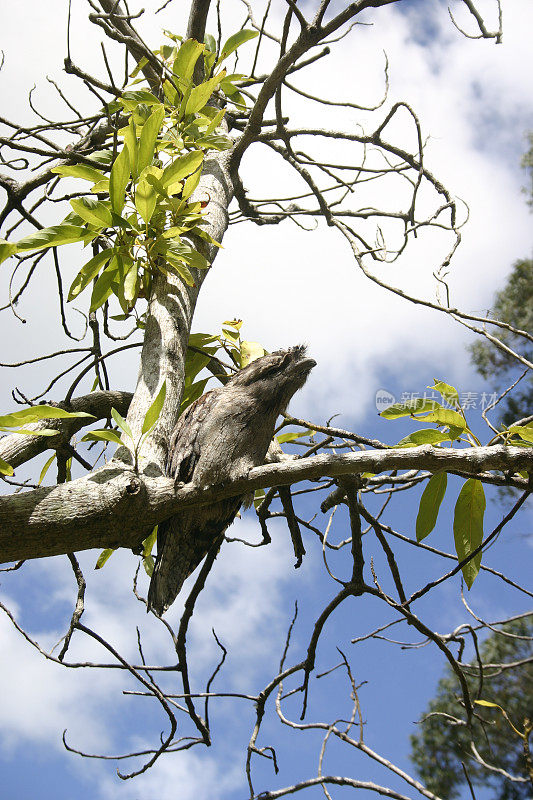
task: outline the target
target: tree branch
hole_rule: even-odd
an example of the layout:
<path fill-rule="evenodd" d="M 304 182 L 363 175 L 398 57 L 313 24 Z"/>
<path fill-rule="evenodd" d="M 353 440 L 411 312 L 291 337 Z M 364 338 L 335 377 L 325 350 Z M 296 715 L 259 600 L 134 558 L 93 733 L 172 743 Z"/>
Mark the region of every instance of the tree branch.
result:
<path fill-rule="evenodd" d="M 29 492 L 0 498 L 0 563 L 67 553 L 99 547 L 132 547 L 139 543 L 157 523 L 186 508 L 216 502 L 228 497 L 247 494 L 256 489 L 316 479 L 325 475 L 335 477 L 371 472 L 375 473 L 398 469 L 423 469 L 435 472 L 444 470 L 461 469 L 476 473 L 489 469 L 510 472 L 526 469 L 533 474 L 533 448 L 499 446 L 456 449 L 424 446 L 402 450 L 394 449 L 333 455 L 319 455 L 299 460 L 264 465 L 251 470 L 248 477 L 226 485 L 199 488 L 191 484 L 176 487 L 170 478 L 139 475 L 116 460 L 100 470 L 66 484 L 36 489 Z"/>
<path fill-rule="evenodd" d="M 84 427 L 100 419 L 108 419 L 111 415 L 111 408 L 115 408 L 121 415 L 125 417 L 132 398 L 131 392 L 115 391 L 96 391 L 89 394 L 75 398 L 69 403 L 57 403 L 57 406 L 71 412 L 78 412 L 82 411 L 93 415 L 95 419 L 86 418 L 62 419 L 51 419 L 26 425 L 26 429 L 36 431 L 44 428 L 49 429 L 55 429 L 60 432 L 54 437 L 30 436 L 16 433 L 3 437 L 0 441 L 0 457 L 6 461 L 15 468 L 28 461 L 48 449 L 56 449 L 67 444 L 72 436 Z"/>

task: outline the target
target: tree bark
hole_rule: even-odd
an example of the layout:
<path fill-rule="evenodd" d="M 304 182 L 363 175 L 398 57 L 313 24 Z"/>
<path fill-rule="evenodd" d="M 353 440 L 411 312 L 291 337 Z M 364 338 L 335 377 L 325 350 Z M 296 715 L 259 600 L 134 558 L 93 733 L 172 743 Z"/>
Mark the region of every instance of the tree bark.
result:
<path fill-rule="evenodd" d="M 266 465 L 252 469 L 247 478 L 222 486 L 200 488 L 190 485 L 176 487 L 170 478 L 139 475 L 117 462 L 87 476 L 68 483 L 0 498 L 0 563 L 60 554 L 98 547 L 130 547 L 140 542 L 155 524 L 182 509 L 217 501 L 229 496 L 242 495 L 259 488 L 291 484 L 324 476 L 338 477 L 369 472 L 377 473 L 390 470 L 422 469 L 434 472 L 445 470 L 462 470 L 472 475 L 489 470 L 509 471 L 526 470 L 533 474 L 533 448 L 499 446 L 458 449 L 440 448 L 426 445 L 403 450 L 393 449 L 333 455 L 318 455 L 303 459 Z"/>
<path fill-rule="evenodd" d="M 169 277 L 159 274 L 154 282 L 154 294 L 150 305 L 136 389 L 128 414 L 128 421 L 135 437 L 140 437 L 144 416 L 163 382 L 166 381 L 166 399 L 160 418 L 143 451 L 144 460 L 141 466 L 144 472 L 152 476 L 163 474 L 169 437 L 178 417 L 184 380 L 185 359 L 192 319 L 198 295 L 208 270 L 191 270 L 196 284 L 191 287 L 186 286 L 177 275 Z M 228 168 L 229 157 L 227 151 L 206 159 L 200 183 L 192 199 L 207 201 L 203 227 L 217 242 L 221 242 L 228 224 L 228 206 L 233 196 L 233 189 Z M 218 250 L 215 245 L 208 245 L 202 240 L 194 240 L 194 246 L 212 263 Z M 118 454 L 120 460 L 130 461 L 127 451 L 121 449 Z"/>
<path fill-rule="evenodd" d="M 82 411 L 93 415 L 95 419 L 84 418 L 62 419 L 51 419 L 26 425 L 26 429 L 37 431 L 44 428 L 57 430 L 59 434 L 54 437 L 45 437 L 20 434 L 16 433 L 8 435 L 0 439 L 0 457 L 9 463 L 13 468 L 17 467 L 49 449 L 57 449 L 69 442 L 72 436 L 84 427 L 98 420 L 110 418 L 111 414 L 111 408 L 115 408 L 122 416 L 126 415 L 132 398 L 132 392 L 112 391 L 96 391 L 86 395 L 75 398 L 68 404 L 58 402 L 57 406 L 71 412 L 78 412 Z"/>

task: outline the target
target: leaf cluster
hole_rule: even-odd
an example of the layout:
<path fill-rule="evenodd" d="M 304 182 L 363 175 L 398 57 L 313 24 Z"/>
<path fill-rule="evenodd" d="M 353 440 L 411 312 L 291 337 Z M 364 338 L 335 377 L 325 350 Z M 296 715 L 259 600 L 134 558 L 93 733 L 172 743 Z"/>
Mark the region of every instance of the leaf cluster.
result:
<path fill-rule="evenodd" d="M 69 412 L 56 406 L 41 404 L 13 412 L 7 415 L 0 416 L 0 431 L 25 435 L 50 437 L 58 435 L 58 430 L 45 428 L 35 429 L 28 429 L 23 426 L 35 423 L 48 419 L 67 419 L 83 417 L 93 418 L 93 415 L 83 412 Z M 13 467 L 0 457 L 0 474 L 10 476 L 14 474 Z M 48 461 L 40 477 L 39 483 L 41 482 L 55 455 Z"/>
<path fill-rule="evenodd" d="M 0 240 L 0 262 L 11 256 L 77 242 L 92 246 L 93 254 L 79 271 L 71 285 L 68 296 L 71 302 L 92 283 L 90 311 L 95 311 L 115 295 L 122 311 L 115 319 L 124 320 L 134 311 L 138 298 L 149 299 L 154 276 L 159 272 L 166 275 L 175 274 L 189 286 L 195 285 L 194 270 L 209 268 L 207 260 L 194 243 L 202 241 L 218 245 L 201 226 L 204 203 L 190 199 L 199 183 L 206 151 L 231 149 L 233 141 L 220 130 L 226 109 L 219 107 L 223 98 L 230 97 L 238 104 L 244 101 L 237 88 L 245 75 L 227 75 L 221 63 L 242 44 L 257 35 L 256 31 L 242 30 L 230 37 L 218 57 L 210 36 L 205 43 L 166 34 L 177 43 L 157 51 L 167 69 L 166 77 L 162 78 L 160 97 L 139 84 L 140 62 L 131 75 L 132 83 L 121 96 L 107 104 L 104 110 L 107 117 L 115 121 L 114 137 L 105 148 L 90 155 L 90 163 L 61 164 L 50 171 L 62 178 L 75 178 L 91 184 L 87 192 L 70 200 L 72 210 L 59 224 L 38 230 L 15 243 Z M 194 72 L 201 59 L 204 80 L 196 81 Z M 135 314 L 138 327 L 144 327 L 144 315 Z"/>
<path fill-rule="evenodd" d="M 408 417 L 419 423 L 432 423 L 435 427 L 421 428 L 401 439 L 395 447 L 408 448 L 426 444 L 433 447 L 480 446 L 480 442 L 468 425 L 465 413 L 459 402 L 459 393 L 456 388 L 435 378 L 434 385 L 427 388 L 441 395 L 442 403 L 432 397 L 416 398 L 404 403 L 395 403 L 379 414 L 386 419 L 392 420 Z M 462 571 L 466 584 L 470 590 L 480 568 L 482 557 L 481 550 L 477 551 L 483 540 L 483 521 L 486 504 L 485 494 L 482 482 L 474 478 L 468 478 L 463 485 L 455 505 L 453 529 L 455 548 L 459 562 L 463 562 Z M 421 541 L 433 531 L 447 487 L 447 473 L 438 471 L 429 479 L 421 498 L 416 523 L 416 541 Z M 530 446 L 533 441 L 533 424 L 523 426 L 513 425 L 501 435 L 507 443 L 516 446 Z"/>

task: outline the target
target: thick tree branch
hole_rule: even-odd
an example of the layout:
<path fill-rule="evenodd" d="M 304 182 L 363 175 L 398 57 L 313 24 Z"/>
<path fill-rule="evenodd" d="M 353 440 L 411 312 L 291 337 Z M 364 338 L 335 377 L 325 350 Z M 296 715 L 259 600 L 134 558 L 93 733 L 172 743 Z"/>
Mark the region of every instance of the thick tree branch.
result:
<path fill-rule="evenodd" d="M 170 478 L 139 475 L 116 461 L 92 474 L 68 483 L 0 498 L 0 563 L 60 554 L 98 547 L 130 547 L 138 544 L 155 524 L 183 509 L 218 501 L 227 497 L 246 494 L 255 489 L 281 485 L 328 476 L 335 477 L 371 472 L 376 473 L 398 469 L 423 469 L 435 472 L 445 470 L 462 469 L 474 474 L 488 469 L 509 472 L 526 469 L 533 474 L 533 448 L 497 446 L 462 449 L 438 448 L 424 446 L 403 450 L 394 449 L 333 455 L 319 455 L 304 459 L 264 465 L 251 470 L 248 477 L 223 486 L 197 488 L 190 484 L 177 488 Z"/>
<path fill-rule="evenodd" d="M 69 443 L 71 437 L 84 427 L 100 419 L 111 418 L 111 408 L 115 408 L 121 415 L 125 416 L 131 401 L 132 396 L 131 392 L 115 391 L 96 391 L 89 394 L 75 398 L 69 403 L 58 403 L 57 406 L 71 412 L 78 412 L 82 411 L 93 415 L 95 419 L 81 417 L 72 419 L 51 419 L 26 425 L 26 429 L 37 431 L 44 428 L 49 429 L 55 429 L 60 432 L 54 437 L 30 436 L 16 433 L 3 437 L 0 441 L 0 457 L 6 461 L 15 468 L 28 461 L 48 449 L 56 449 Z"/>
<path fill-rule="evenodd" d="M 187 287 L 176 275 L 158 276 L 154 282 L 154 291 L 150 304 L 137 385 L 128 415 L 128 421 L 136 437 L 140 435 L 145 414 L 164 380 L 166 380 L 166 399 L 162 413 L 144 451 L 147 466 L 144 470 L 156 474 L 162 474 L 167 452 L 167 443 L 178 416 L 183 385 L 185 359 L 192 319 L 198 295 L 208 270 L 191 270 L 196 285 Z M 227 208 L 234 193 L 228 171 L 228 156 L 226 151 L 206 159 L 200 183 L 192 199 L 208 201 L 202 227 L 217 241 L 221 242 L 228 224 Z M 198 240 L 193 243 L 212 264 L 217 252 L 217 247 Z"/>

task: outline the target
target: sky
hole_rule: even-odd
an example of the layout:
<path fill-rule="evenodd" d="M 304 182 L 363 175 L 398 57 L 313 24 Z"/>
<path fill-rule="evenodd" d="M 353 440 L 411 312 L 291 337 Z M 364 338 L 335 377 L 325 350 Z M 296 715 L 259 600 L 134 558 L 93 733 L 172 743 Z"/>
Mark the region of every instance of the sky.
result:
<path fill-rule="evenodd" d="M 471 211 L 449 278 L 453 302 L 464 311 L 484 312 L 517 258 L 531 256 L 531 220 L 521 189 L 527 180 L 519 165 L 533 121 L 531 31 L 533 10 L 528 0 L 508 0 L 504 7 L 504 43 L 466 40 L 453 28 L 443 3 L 400 2 L 393 7 L 368 11 L 365 22 L 335 47 L 328 61 L 313 66 L 300 84 L 323 96 L 371 105 L 383 92 L 384 50 L 389 61 L 390 93 L 382 114 L 401 98 L 416 109 L 427 138 L 426 164 Z M 408 423 L 389 423 L 377 417 L 376 393 L 422 393 L 435 376 L 475 395 L 476 407 L 469 412 L 475 430 L 487 438 L 478 420 L 480 399 L 495 388 L 473 372 L 466 349 L 472 335 L 443 316 L 400 300 L 366 281 L 354 265 L 345 242 L 322 225 L 307 233 L 287 223 L 274 226 L 232 225 L 201 293 L 193 330 L 216 331 L 224 319 L 243 318 L 245 337 L 272 349 L 305 341 L 318 366 L 291 406 L 293 414 L 321 422 L 338 413 L 334 424 L 394 442 L 411 430 Z M 247 797 L 242 755 L 254 722 L 250 701 L 221 700 L 211 709 L 214 745 L 167 756 L 143 776 L 123 783 L 116 776 L 117 762 L 86 760 L 65 752 L 60 736 L 65 728 L 71 745 L 90 752 L 118 753 L 152 744 L 166 724 L 151 699 L 121 694 L 135 685 L 118 671 L 68 670 L 46 663 L 4 616 L 0 617 L 0 762 L 6 798 L 151 800 Z M 256 549 L 229 542 L 223 548 L 193 618 L 188 642 L 195 687 L 201 691 L 219 656 L 211 628 L 228 649 L 228 661 L 216 684 L 221 690 L 257 693 L 277 669 L 296 598 L 300 609 L 289 654 L 291 664 L 303 657 L 314 617 L 336 590 L 324 571 L 319 540 L 307 538 L 305 563 L 295 572 L 288 534 L 280 522 L 272 522 L 272 546 Z M 318 673 L 338 664 L 338 645 L 350 659 L 357 683 L 367 681 L 360 691 L 367 743 L 410 773 L 408 737 L 433 693 L 444 666 L 431 648 L 401 650 L 385 640 L 354 646 L 350 640 L 391 619 L 377 603 L 366 599 L 348 603 L 330 620 L 318 653 Z M 34 101 L 49 115 L 60 110 L 47 76 L 61 82 L 84 108 L 91 102 L 64 73 L 66 2 L 12 4 L 3 22 L 5 61 L 0 78 L 5 116 L 28 123 L 26 95 L 35 83 Z M 137 660 L 137 625 L 149 663 L 172 663 L 172 646 L 165 628 L 148 617 L 130 590 L 138 559 L 127 551 L 114 554 L 103 571 L 92 570 L 97 553 L 80 554 L 88 585 L 84 624 L 98 629 L 122 654 Z M 75 582 L 66 557 L 26 563 L 20 571 L 0 575 L 0 599 L 44 648 L 52 647 L 66 630 L 75 598 Z M 65 346 L 62 332 L 53 322 L 56 306 L 50 260 L 41 264 L 39 291 L 29 292 L 17 308 L 26 325 L 6 311 L 0 315 L 1 361 L 15 361 Z M 315 774 L 322 737 L 283 728 L 269 708 L 260 745 L 279 742 L 280 776 L 274 776 L 270 761 L 255 758 L 256 790 L 278 787 Z M 400 261 L 382 273 L 395 284 L 434 301 L 436 286 L 431 274 L 440 260 L 442 241 L 422 236 Z M 522 582 L 531 572 L 531 509 L 512 522 L 485 561 Z M 526 610 L 528 604 L 505 585 L 484 572 L 467 597 L 475 612 L 492 621 Z M 254 197 L 290 192 L 294 185 L 281 165 L 261 151 L 250 153 L 243 164 L 245 184 Z M 349 715 L 349 688 L 341 671 L 311 682 L 310 719 L 330 719 Z M 71 45 L 75 63 L 104 77 L 97 30 L 87 22 L 88 4 L 74 3 Z M 434 630 L 449 631 L 466 619 L 457 578 L 419 604 Z M 375 764 L 331 743 L 323 771 L 385 783 L 390 780 Z M 187 4 L 174 3 L 155 17 L 152 12 L 161 4 L 148 1 L 137 28 L 154 48 L 161 42 L 161 27 L 182 32 Z M 443 565 L 406 543 L 398 554 L 410 590 L 441 573 Z M 331 128 L 340 120 L 339 112 L 295 99 L 289 98 L 291 123 Z M 397 530 L 412 538 L 420 489 L 407 502 L 404 494 L 394 498 L 388 518 Z M 453 478 L 431 544 L 450 551 L 453 507 L 461 483 Z M 110 367 L 114 387 L 133 389 L 137 367 L 133 352 Z M 47 383 L 47 362 L 16 375 L 16 385 L 31 395 Z M 492 529 L 511 503 L 492 494 L 486 513 L 486 531 Z M 77 636 L 71 659 L 108 659 L 89 641 Z M 260 532 L 247 514 L 231 528 L 231 535 L 257 542 Z M 227 36 L 242 22 L 242 4 L 223 0 Z M 0 384 L 1 407 L 10 410 L 13 373 L 6 369 Z M 337 542 L 346 536 L 346 514 L 338 510 L 332 535 Z M 383 557 L 368 544 L 378 574 L 389 589 Z M 65 261 L 66 283 L 80 265 L 74 247 Z M 370 125 L 370 115 L 352 110 L 347 125 Z M 330 560 L 333 573 L 343 576 L 347 557 L 341 553 Z M 479 5 L 494 27 L 496 6 L 489 0 Z M 417 642 L 411 631 L 399 625 L 392 638 Z M 308 519 L 316 509 L 304 495 L 297 506 Z M 287 705 L 298 721 L 300 695 Z M 407 138 L 411 133 L 400 121 L 394 135 Z M 168 615 L 177 623 L 181 608 L 179 599 Z M 286 6 L 274 0 L 273 24 Z M 46 397 L 59 400 L 67 380 Z M 73 330 L 80 330 L 79 318 L 68 312 Z M 395 203 L 396 196 L 378 196 L 376 202 Z M 0 284 L 3 294 L 8 278 L 3 264 Z M 334 146 L 324 150 L 324 159 L 338 154 Z M 326 521 L 320 514 L 315 523 L 324 531 Z"/>

